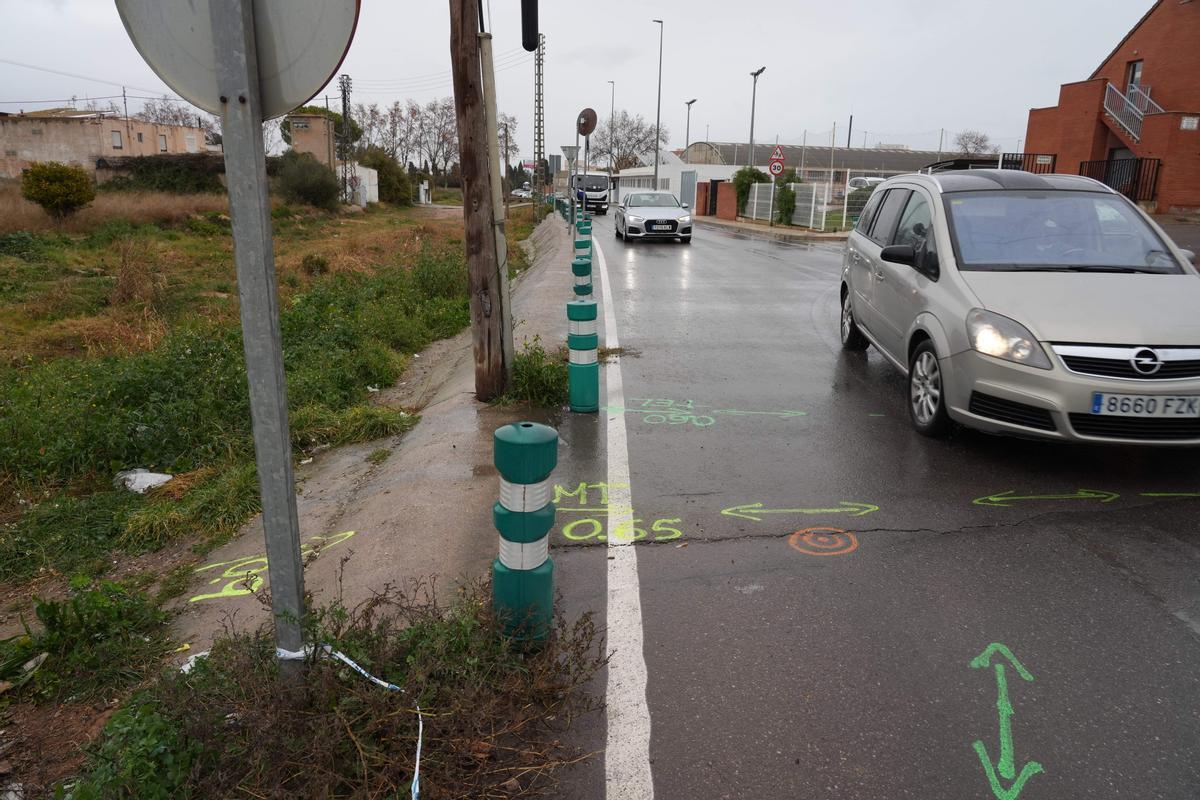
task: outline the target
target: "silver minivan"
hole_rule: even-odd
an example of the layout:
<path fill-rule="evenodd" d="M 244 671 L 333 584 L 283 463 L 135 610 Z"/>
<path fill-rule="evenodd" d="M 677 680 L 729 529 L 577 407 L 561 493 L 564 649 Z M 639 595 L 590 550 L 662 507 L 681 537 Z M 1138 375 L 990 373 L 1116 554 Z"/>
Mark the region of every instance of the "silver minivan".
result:
<path fill-rule="evenodd" d="M 1077 441 L 1171 445 L 1200 445 L 1200 277 L 1192 263 L 1195 254 L 1178 249 L 1151 219 L 1127 199 L 1099 182 L 1078 176 L 1033 174 L 1005 169 L 897 176 L 877 186 L 848 239 L 841 276 L 841 343 L 849 351 L 873 346 L 908 378 L 910 420 L 920 433 L 944 436 L 955 422 L 992 433 Z"/>

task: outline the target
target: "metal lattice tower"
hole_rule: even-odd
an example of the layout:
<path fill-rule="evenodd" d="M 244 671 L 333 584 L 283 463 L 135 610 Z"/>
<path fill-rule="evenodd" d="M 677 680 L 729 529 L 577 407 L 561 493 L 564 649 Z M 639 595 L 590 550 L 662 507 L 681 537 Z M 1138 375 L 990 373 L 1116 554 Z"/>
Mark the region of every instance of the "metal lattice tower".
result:
<path fill-rule="evenodd" d="M 535 197 L 541 198 L 546 184 L 546 178 L 543 165 L 545 160 L 543 77 L 545 42 L 545 34 L 539 34 L 539 45 L 535 57 L 535 90 L 534 129 L 534 191 Z"/>
<path fill-rule="evenodd" d="M 351 142 L 350 103 L 351 79 L 349 75 L 343 73 L 339 78 L 339 87 L 341 91 L 343 124 L 342 129 L 342 160 L 341 179 L 343 199 L 348 199 L 350 184 L 350 166 Z"/>

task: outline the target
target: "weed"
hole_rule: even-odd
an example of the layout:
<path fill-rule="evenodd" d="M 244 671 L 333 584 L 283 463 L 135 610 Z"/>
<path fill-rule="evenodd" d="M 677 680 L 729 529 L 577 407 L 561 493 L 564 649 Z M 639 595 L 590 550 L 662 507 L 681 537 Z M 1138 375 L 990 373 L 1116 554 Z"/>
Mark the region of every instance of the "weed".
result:
<path fill-rule="evenodd" d="M 450 608 L 438 606 L 425 586 L 414 585 L 407 593 L 389 589 L 352 609 L 337 604 L 313 610 L 307 624 L 309 641 L 329 643 L 372 673 L 404 688 L 404 693 L 385 691 L 328 657 L 314 656 L 306 663 L 304 692 L 278 676 L 271 630 L 226 635 L 188 674 L 167 673 L 111 721 L 84 777 L 60 796 L 77 798 L 188 797 L 406 797 L 413 772 L 417 730 L 416 703 L 422 707 L 425 730 L 420 779 L 428 797 L 541 797 L 553 788 L 555 770 L 585 757 L 563 743 L 563 733 L 578 716 L 599 706 L 584 688 L 604 663 L 602 642 L 589 616 L 570 624 L 560 619 L 553 636 L 539 649 L 526 651 L 501 635 L 501 626 L 492 615 L 489 586 L 467 585 Z"/>
<path fill-rule="evenodd" d="M 15 257 L 27 261 L 34 260 L 45 251 L 45 241 L 40 237 L 24 231 L 14 233 L 0 234 L 0 254 Z"/>
<path fill-rule="evenodd" d="M 290 414 L 293 445 L 299 448 L 306 449 L 321 445 L 337 445 L 359 441 L 370 441 L 404 433 L 415 425 L 419 418 L 398 409 L 368 405 L 353 406 L 342 411 L 335 411 L 320 405 L 311 405 L 296 409 Z"/>
<path fill-rule="evenodd" d="M 3 678 L 23 677 L 12 666 L 44 652 L 46 656 L 39 669 L 28 678 L 28 688 L 38 699 L 61 699 L 68 696 L 87 697 L 135 682 L 156 665 L 166 649 L 165 615 L 141 592 L 107 581 L 94 587 L 85 579 L 72 581 L 71 597 L 62 601 L 37 600 L 34 613 L 44 629 L 36 633 L 27 628 L 25 635 L 0 642 L 0 664 L 10 671 Z"/>
<path fill-rule="evenodd" d="M 159 585 L 154 599 L 156 603 L 161 604 L 184 594 L 187 589 L 194 574 L 195 565 L 192 561 L 175 567 L 163 578 Z"/>
<path fill-rule="evenodd" d="M 384 462 L 389 458 L 391 451 L 385 448 L 381 448 L 372 451 L 367 457 L 366 460 L 373 465 L 378 465 Z"/>
<path fill-rule="evenodd" d="M 568 366 L 562 358 L 546 351 L 539 338 L 535 336 L 532 342 L 526 340 L 521 351 L 515 355 L 511 383 L 508 390 L 496 403 L 503 405 L 525 405 L 539 407 L 557 407 L 567 402 L 569 390 Z"/>
<path fill-rule="evenodd" d="M 311 276 L 318 276 L 327 273 L 329 268 L 328 260 L 323 256 L 313 253 L 308 253 L 302 258 L 301 267 L 304 272 Z"/>
<path fill-rule="evenodd" d="M 166 288 L 166 277 L 151 264 L 143 247 L 130 238 L 125 238 L 118 241 L 113 248 L 117 251 L 118 264 L 115 283 L 109 295 L 109 302 L 113 305 L 122 305 L 136 303 L 151 305 L 158 301 Z"/>
<path fill-rule="evenodd" d="M 155 701 L 145 693 L 138 695 L 114 714 L 105 727 L 101 745 L 96 749 L 93 770 L 85 780 L 69 788 L 59 787 L 53 796 L 58 800 L 134 800 L 141 797 L 162 800 L 195 795 L 185 789 L 189 772 L 200 753 L 198 744 L 186 740 L 177 723 L 159 710 Z"/>

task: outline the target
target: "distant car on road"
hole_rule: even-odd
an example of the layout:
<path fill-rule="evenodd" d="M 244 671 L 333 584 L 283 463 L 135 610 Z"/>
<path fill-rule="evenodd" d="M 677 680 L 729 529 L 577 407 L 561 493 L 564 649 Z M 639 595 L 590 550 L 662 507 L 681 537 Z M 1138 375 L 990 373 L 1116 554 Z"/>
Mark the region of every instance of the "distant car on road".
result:
<path fill-rule="evenodd" d="M 685 244 L 690 244 L 692 236 L 692 216 L 687 204 L 681 204 L 671 192 L 647 190 L 630 192 L 617 207 L 614 223 L 615 236 L 621 240 L 663 238 L 678 239 Z"/>
<path fill-rule="evenodd" d="M 520 199 L 527 199 L 532 197 L 532 192 L 530 189 L 522 188 L 516 188 L 511 193 L 512 197 Z"/>
<path fill-rule="evenodd" d="M 848 182 L 848 189 L 853 190 L 876 187 L 887 179 L 879 177 L 853 177 Z"/>
<path fill-rule="evenodd" d="M 841 343 L 849 351 L 873 346 L 907 376 L 911 422 L 924 435 L 944 435 L 956 422 L 989 432 L 1064 440 L 1165 445 L 1200 445 L 1200 277 L 1192 264 L 1193 253 L 1178 249 L 1155 223 L 1129 200 L 1100 183 L 1083 177 L 1000 170 L 979 170 L 893 177 L 875 189 L 847 243 L 841 277 Z"/>

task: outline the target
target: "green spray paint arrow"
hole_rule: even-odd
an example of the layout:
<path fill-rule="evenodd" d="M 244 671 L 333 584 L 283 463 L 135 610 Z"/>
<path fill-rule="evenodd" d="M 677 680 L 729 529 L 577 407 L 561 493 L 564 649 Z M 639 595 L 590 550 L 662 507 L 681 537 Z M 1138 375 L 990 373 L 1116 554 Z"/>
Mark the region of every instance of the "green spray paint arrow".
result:
<path fill-rule="evenodd" d="M 1009 507 L 1013 502 L 1022 501 L 1038 501 L 1084 499 L 1084 500 L 1097 499 L 1104 503 L 1108 503 L 1118 499 L 1120 495 L 1112 492 L 1086 489 L 1081 489 L 1071 494 L 1030 495 L 1026 496 L 1016 495 L 1014 491 L 1003 492 L 975 499 L 971 502 L 976 505 L 998 507 Z"/>
<path fill-rule="evenodd" d="M 1200 497 L 1200 492 L 1151 492 L 1147 493 L 1141 493 L 1141 496 L 1145 497 L 1166 498 L 1193 498 Z"/>
<path fill-rule="evenodd" d="M 824 514 L 850 513 L 854 516 L 863 516 L 879 510 L 878 506 L 870 504 L 843 501 L 835 508 L 765 509 L 762 503 L 745 504 L 723 509 L 720 514 L 727 516 L 737 517 L 757 522 L 761 521 L 761 516 L 771 514 L 805 514 L 809 515 Z"/>
<path fill-rule="evenodd" d="M 989 758 L 985 744 L 980 740 L 973 741 L 973 747 L 982 765 L 994 796 L 999 800 L 1016 800 L 1027 781 L 1035 775 L 1044 772 L 1043 765 L 1034 761 L 1027 762 L 1018 773 L 1015 768 L 1011 721 L 1014 710 L 1008 695 L 1006 665 L 1001 661 L 991 665 L 992 654 L 999 654 L 1009 662 L 1020 678 L 1032 682 L 1034 678 L 1005 645 L 1000 643 L 992 643 L 968 665 L 976 670 L 993 666 L 997 688 L 997 708 L 999 724 L 1000 754 L 998 763 L 994 766 Z M 1003 788 L 1002 781 L 1013 781 L 1007 789 Z"/>

